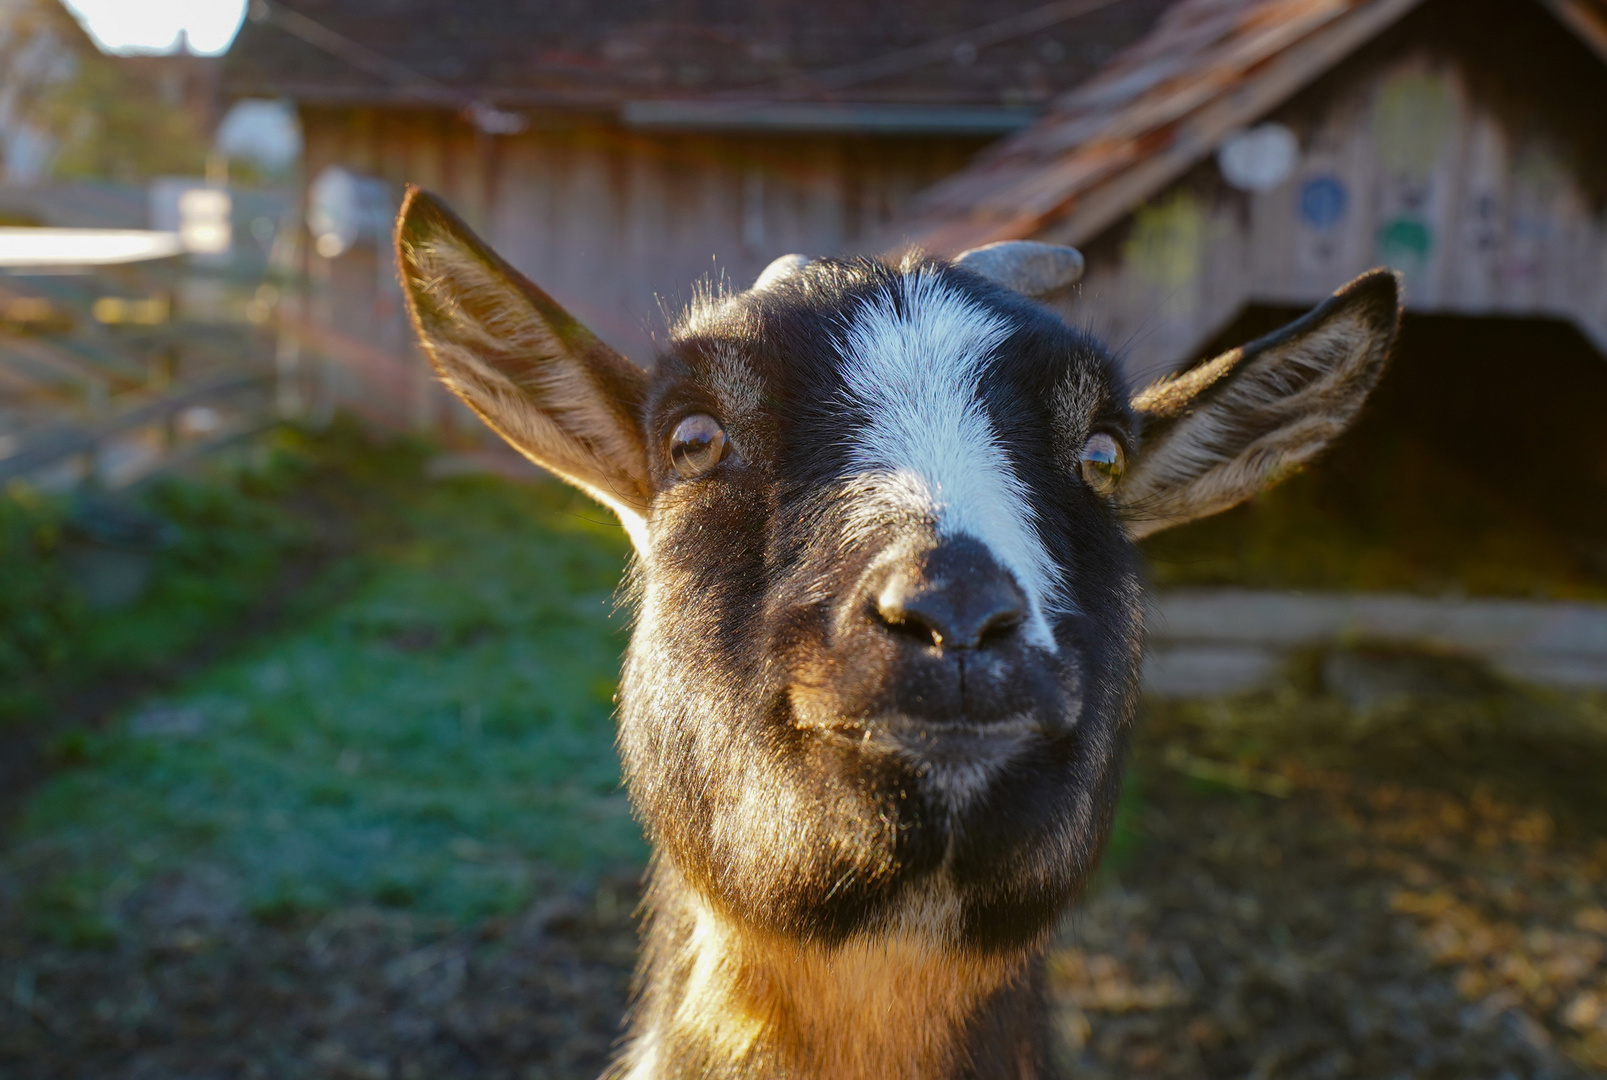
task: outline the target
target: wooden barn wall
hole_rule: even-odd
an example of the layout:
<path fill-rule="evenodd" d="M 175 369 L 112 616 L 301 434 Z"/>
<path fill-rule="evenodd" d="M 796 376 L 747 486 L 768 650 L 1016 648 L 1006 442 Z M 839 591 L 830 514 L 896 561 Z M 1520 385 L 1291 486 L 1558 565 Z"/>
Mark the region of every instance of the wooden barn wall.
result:
<path fill-rule="evenodd" d="M 602 124 L 529 131 L 513 137 L 486 137 L 448 114 L 374 109 L 303 109 L 308 177 L 332 163 L 400 185 L 414 182 L 439 193 L 513 263 L 623 353 L 645 362 L 665 324 L 664 310 L 681 307 L 699 281 L 725 281 L 744 288 L 772 258 L 794 251 L 817 255 L 853 252 L 857 241 L 892 219 L 915 193 L 961 166 L 986 141 L 969 137 L 738 136 L 646 135 Z M 315 290 L 326 280 L 324 338 L 398 351 L 401 358 L 386 374 L 372 350 L 327 377 L 342 399 L 377 379 L 379 411 L 409 413 L 414 424 L 431 425 L 448 415 L 408 348 L 395 298 L 378 285 L 389 271 L 385 254 L 365 245 L 311 270 Z"/>
<path fill-rule="evenodd" d="M 1125 349 L 1130 373 L 1141 379 L 1176 367 L 1252 303 L 1310 305 L 1372 266 L 1390 266 L 1404 273 L 1408 306 L 1438 313 L 1565 316 L 1607 351 L 1607 213 L 1581 177 L 1571 142 L 1539 117 L 1500 113 L 1485 106 L 1468 70 L 1456 61 L 1424 51 L 1403 56 L 1342 84 L 1316 107 L 1290 108 L 1273 117 L 1296 131 L 1301 149 L 1291 178 L 1270 191 L 1250 193 L 1229 188 L 1214 161 L 1200 166 L 1085 247 L 1089 272 L 1064 307 L 1067 316 Z"/>

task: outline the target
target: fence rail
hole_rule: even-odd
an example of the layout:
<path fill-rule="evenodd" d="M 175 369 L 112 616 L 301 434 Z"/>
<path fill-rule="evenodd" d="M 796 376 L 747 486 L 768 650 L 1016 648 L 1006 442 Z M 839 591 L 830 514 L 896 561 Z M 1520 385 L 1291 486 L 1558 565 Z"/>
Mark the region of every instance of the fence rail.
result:
<path fill-rule="evenodd" d="M 0 458 L 0 483 L 40 474 L 75 459 L 96 458 L 117 438 L 158 425 L 168 425 L 192 408 L 236 400 L 254 391 L 264 391 L 260 405 L 241 411 L 234 424 L 218 432 L 220 441 L 238 437 L 245 430 L 257 430 L 276 419 L 272 402 L 273 374 L 266 372 L 233 372 L 222 373 L 173 389 L 156 398 L 131 405 L 93 422 L 55 425 L 22 440 L 10 454 Z M 171 445 L 164 457 L 172 457 L 174 451 L 188 456 L 187 447 Z"/>
<path fill-rule="evenodd" d="M 1607 689 L 1607 603 L 1545 602 L 1501 599 L 1453 599 L 1381 594 L 1298 594 L 1224 588 L 1163 591 L 1153 597 L 1146 676 L 1151 692 L 1178 698 L 1249 690 L 1268 682 L 1294 649 L 1357 646 L 1401 646 L 1475 658 L 1514 678 L 1550 686 Z"/>

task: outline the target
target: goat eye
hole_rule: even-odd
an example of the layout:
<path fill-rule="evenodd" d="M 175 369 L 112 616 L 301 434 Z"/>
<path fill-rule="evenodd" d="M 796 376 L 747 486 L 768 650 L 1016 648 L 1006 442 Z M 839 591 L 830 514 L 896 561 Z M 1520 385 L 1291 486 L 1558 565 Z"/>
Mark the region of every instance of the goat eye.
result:
<path fill-rule="evenodd" d="M 1107 433 L 1097 433 L 1089 438 L 1082 449 L 1080 467 L 1082 478 L 1096 494 L 1107 495 L 1114 490 L 1124 470 L 1125 455 L 1120 443 Z"/>
<path fill-rule="evenodd" d="M 708 472 L 724 458 L 728 444 L 724 429 L 713 417 L 706 414 L 695 414 L 680 420 L 671 437 L 669 451 L 672 465 L 681 478 L 690 479 Z"/>

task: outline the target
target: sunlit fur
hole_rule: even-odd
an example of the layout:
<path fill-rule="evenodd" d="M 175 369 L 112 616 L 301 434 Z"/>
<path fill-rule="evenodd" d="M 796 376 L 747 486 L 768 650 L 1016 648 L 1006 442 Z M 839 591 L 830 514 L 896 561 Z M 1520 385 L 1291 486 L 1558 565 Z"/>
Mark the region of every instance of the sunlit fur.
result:
<path fill-rule="evenodd" d="M 640 409 L 641 374 L 470 234 L 439 203 L 415 198 L 397 224 L 397 255 L 408 289 L 409 310 L 418 335 L 446 385 L 513 447 L 613 509 L 638 543 L 646 539 L 642 518 L 647 498 L 645 451 L 632 414 Z"/>
<path fill-rule="evenodd" d="M 1134 401 L 1157 448 L 1143 458 L 1122 488 L 1129 534 L 1136 539 L 1170 526 L 1225 510 L 1305 465 L 1353 423 L 1387 360 L 1399 311 L 1395 278 L 1374 273 L 1351 284 L 1311 313 L 1282 330 L 1145 390 Z"/>
<path fill-rule="evenodd" d="M 917 1078 L 946 1075 L 968 1055 L 968 1022 L 991 1002 L 1029 997 L 1036 993 L 1026 956 L 944 949 L 919 930 L 897 929 L 832 945 L 755 929 L 714 909 L 691 892 L 678 887 L 668 903 L 656 903 L 645 964 L 662 975 L 657 990 L 640 1004 L 636 1018 L 638 1034 L 618 1072 L 630 1078 L 752 1075 L 854 1078 Z M 1024 1023 L 1017 1032 L 1017 1057 L 1036 1058 L 1035 1033 Z M 654 900 L 661 899 L 671 879 L 663 869 L 654 882 Z"/>
<path fill-rule="evenodd" d="M 1132 536 L 1237 502 L 1315 453 L 1353 416 L 1380 373 L 1397 321 L 1395 281 L 1387 274 L 1365 277 L 1292 328 L 1131 398 L 1111 355 L 1039 305 L 967 270 L 931 259 L 786 261 L 757 291 L 705 296 L 680 319 L 650 373 L 628 366 L 474 239 L 437 201 L 411 195 L 399 230 L 409 302 L 426 348 L 449 385 L 528 455 L 620 508 L 639 550 L 631 591 L 638 615 L 621 682 L 619 747 L 633 804 L 655 848 L 644 906 L 639 986 L 616 1074 L 634 1080 L 717 1077 L 1034 1079 L 1049 1072 L 1038 957 L 1051 926 L 1086 881 L 1109 831 L 1136 694 L 1143 614 Z M 982 598 L 1010 617 L 964 646 L 891 616 L 883 596 L 890 580 L 940 599 Z M 674 473 L 667 444 L 677 422 L 695 413 L 716 417 L 728 434 L 728 457 L 690 480 Z M 1097 496 L 1079 477 L 1080 449 L 1097 432 L 1123 442 L 1134 467 L 1112 497 Z"/>
<path fill-rule="evenodd" d="M 1110 356 L 1033 303 L 942 264 L 853 261 L 815 263 L 762 291 L 714 300 L 687 315 L 658 364 L 647 411 L 648 444 L 693 410 L 724 418 L 734 450 L 714 483 L 681 483 L 659 463 L 661 489 L 649 520 L 653 556 L 641 569 L 639 623 L 626 664 L 620 742 L 632 796 L 659 851 L 650 894 L 643 988 L 625 1061 L 631 1075 L 980 1076 L 1042 1065 L 1030 959 L 1098 856 L 1114 799 L 1140 646 L 1136 567 L 1115 509 L 1063 468 L 1054 402 L 1077 401 L 1079 425 L 1132 434 L 1126 393 Z M 862 582 L 886 560 L 938 542 L 948 530 L 977 537 L 1030 589 L 1040 630 L 970 672 L 989 702 L 974 718 L 951 702 L 934 705 L 953 745 L 925 745 L 899 680 L 896 642 L 859 619 Z M 1000 1024 L 990 1004 L 1008 1001 L 1020 1024 Z M 1011 1045 L 973 1051 L 978 1031 Z M 764 387 L 759 409 L 740 388 Z"/>

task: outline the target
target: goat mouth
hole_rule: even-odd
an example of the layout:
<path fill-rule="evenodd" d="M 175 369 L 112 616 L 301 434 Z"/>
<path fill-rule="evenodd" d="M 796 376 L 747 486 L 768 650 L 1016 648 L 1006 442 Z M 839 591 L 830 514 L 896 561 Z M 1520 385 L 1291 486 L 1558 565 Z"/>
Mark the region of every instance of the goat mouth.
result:
<path fill-rule="evenodd" d="M 968 766 L 983 762 L 999 763 L 1026 752 L 1051 738 L 1056 733 L 1035 717 L 1026 714 L 988 722 L 945 721 L 935 722 L 902 714 L 892 714 L 863 719 L 837 717 L 820 721 L 796 717 L 797 727 L 875 755 L 896 757 L 916 766 Z"/>

